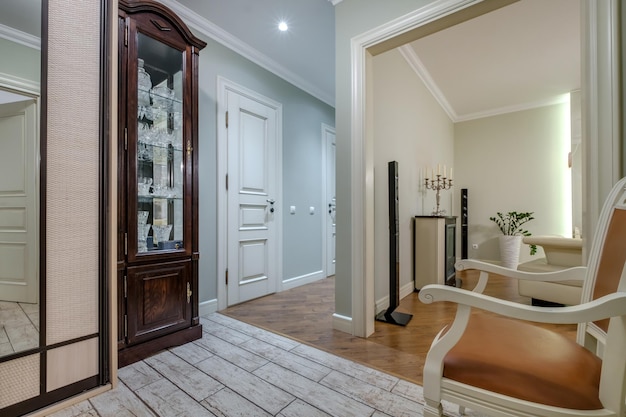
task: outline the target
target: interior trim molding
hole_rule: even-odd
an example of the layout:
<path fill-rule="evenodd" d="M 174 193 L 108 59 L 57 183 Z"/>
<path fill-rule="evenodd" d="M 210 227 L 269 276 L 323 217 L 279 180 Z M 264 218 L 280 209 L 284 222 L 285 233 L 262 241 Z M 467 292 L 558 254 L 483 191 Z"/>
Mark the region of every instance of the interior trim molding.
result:
<path fill-rule="evenodd" d="M 325 103 L 333 107 L 335 106 L 335 96 L 330 92 L 325 92 L 301 77 L 297 74 L 287 69 L 275 61 L 239 39 L 212 22 L 174 0 L 160 0 L 161 3 L 168 7 L 180 17 L 192 28 L 204 35 L 212 39 L 240 55 L 288 82 Z"/>
<path fill-rule="evenodd" d="M 490 109 L 482 112 L 470 113 L 458 115 L 448 101 L 444 94 L 437 85 L 413 48 L 407 44 L 398 48 L 402 56 L 428 89 L 446 113 L 453 123 L 468 121 L 515 112 L 534 109 L 552 105 L 564 103 L 569 100 L 567 94 L 556 96 L 549 99 Z"/>
<path fill-rule="evenodd" d="M 199 303 L 199 316 L 201 317 L 218 311 L 218 303 L 217 299 L 213 299 L 205 301 Z"/>
<path fill-rule="evenodd" d="M 331 203 L 327 200 L 329 175 L 328 171 L 330 162 L 328 156 L 328 152 L 330 145 L 325 134 L 331 134 L 336 136 L 336 131 L 334 126 L 331 126 L 325 123 L 321 123 L 321 137 L 322 172 L 321 183 L 322 193 L 321 200 L 323 203 L 323 210 L 326 212 L 327 205 Z M 329 263 L 333 261 L 329 257 L 328 236 L 331 231 L 326 213 L 325 213 L 324 218 L 322 222 L 322 272 L 324 278 L 329 276 Z"/>
<path fill-rule="evenodd" d="M 376 301 L 376 310 L 375 308 L 376 315 L 388 309 L 390 303 L 390 299 L 389 295 L 387 295 Z M 413 280 L 410 282 L 402 286 L 401 287 L 399 293 L 400 299 L 401 299 L 409 295 L 415 291 L 415 285 Z"/>
<path fill-rule="evenodd" d="M 352 234 L 351 238 L 352 326 L 352 335 L 366 337 L 373 333 L 375 325 L 374 276 L 374 197 L 373 137 L 366 125 L 368 109 L 367 104 L 367 65 L 371 55 L 367 49 L 404 34 L 415 28 L 437 20 L 481 2 L 481 0 L 444 0 L 434 2 L 353 38 L 351 42 L 351 75 L 352 83 L 351 108 L 351 198 L 352 215 L 351 220 Z"/>
<path fill-rule="evenodd" d="M 4 25 L 0 24 L 0 38 L 1 38 L 20 44 L 34 49 L 41 50 L 41 39 L 38 37 L 18 30 Z"/>
<path fill-rule="evenodd" d="M 618 20 L 619 4 L 617 0 L 584 0 L 581 13 L 583 17 L 582 84 L 582 127 L 583 137 L 592 140 L 583 140 L 583 214 L 583 231 L 595 230 L 602 206 L 612 187 L 621 177 L 620 162 L 621 153 L 620 146 L 620 99 L 619 24 Z M 584 239 L 583 253 L 585 259 L 589 253 L 590 239 Z"/>
<path fill-rule="evenodd" d="M 282 281 L 282 291 L 295 288 L 303 285 L 312 283 L 320 280 L 325 278 L 324 270 L 316 271 L 302 275 L 289 278 Z"/>
<path fill-rule="evenodd" d="M 332 316 L 333 329 L 335 329 L 347 333 L 351 333 L 353 327 L 352 318 L 348 317 L 335 313 Z"/>
<path fill-rule="evenodd" d="M 36 96 L 40 96 L 41 84 L 34 81 L 21 78 L 8 74 L 4 73 L 0 73 L 0 86 L 23 93 Z"/>

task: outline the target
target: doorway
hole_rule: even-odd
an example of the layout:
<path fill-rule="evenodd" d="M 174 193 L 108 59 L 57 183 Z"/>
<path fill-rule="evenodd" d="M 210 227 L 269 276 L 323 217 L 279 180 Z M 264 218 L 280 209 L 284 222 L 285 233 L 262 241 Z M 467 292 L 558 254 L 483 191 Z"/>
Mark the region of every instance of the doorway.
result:
<path fill-rule="evenodd" d="M 350 153 L 353 157 L 350 174 L 351 206 L 350 216 L 352 233 L 349 239 L 352 256 L 351 262 L 352 326 L 353 334 L 364 337 L 372 333 L 374 328 L 374 318 L 369 313 L 374 310 L 374 272 L 373 263 L 366 255 L 373 252 L 374 240 L 372 215 L 373 185 L 366 180 L 372 176 L 371 152 L 373 138 L 367 122 L 367 113 L 372 109 L 366 98 L 366 91 L 368 87 L 368 64 L 374 49 L 379 53 L 399 45 L 400 34 L 408 36 L 411 31 L 419 28 L 427 31 L 429 23 L 437 21 L 440 27 L 444 19 L 461 10 L 469 10 L 468 2 L 458 1 L 454 5 L 435 3 L 402 20 L 389 23 L 352 39 L 352 82 L 353 90 L 351 100 L 351 146 Z M 600 4 L 594 1 L 585 1 L 588 13 L 584 23 L 586 50 L 583 59 L 584 65 L 589 65 L 589 77 L 583 81 L 583 88 L 592 96 L 589 102 L 597 102 L 597 107 L 583 109 L 583 118 L 587 119 L 584 128 L 584 137 L 608 138 L 606 149 L 612 149 L 613 144 L 618 142 L 619 129 L 607 132 L 618 121 L 615 101 L 611 99 L 611 91 L 616 91 L 617 79 L 613 55 L 597 56 L 594 51 L 613 44 L 616 37 L 615 28 L 597 38 L 599 25 L 615 21 L 616 11 L 615 2 Z M 589 211 L 585 230 L 593 230 L 600 202 L 599 193 L 613 183 L 615 164 L 601 165 L 604 147 L 594 143 L 588 155 L 588 168 L 585 177 L 588 181 L 585 191 Z M 605 85 L 600 79 L 608 80 Z M 596 188 L 590 185 L 602 185 Z M 609 154 L 608 160 L 613 160 Z"/>
<path fill-rule="evenodd" d="M 323 162 L 324 194 L 323 199 L 327 213 L 324 225 L 325 247 L 324 251 L 325 255 L 325 276 L 327 277 L 335 275 L 335 271 L 336 259 L 335 255 L 336 251 L 336 151 L 336 140 L 335 129 L 325 124 L 322 124 L 322 142 L 323 150 L 322 154 Z"/>
<path fill-rule="evenodd" d="M 218 107 L 218 120 L 223 121 L 218 127 L 218 161 L 226 161 L 218 164 L 218 177 L 224 179 L 225 187 L 219 191 L 218 222 L 221 226 L 218 232 L 218 241 L 227 243 L 218 247 L 218 271 L 224 271 L 224 280 L 218 278 L 218 305 L 219 309 L 273 293 L 280 290 L 282 212 L 280 208 L 282 192 L 281 182 L 282 174 L 282 105 L 251 90 L 220 77 L 218 83 L 219 102 Z"/>

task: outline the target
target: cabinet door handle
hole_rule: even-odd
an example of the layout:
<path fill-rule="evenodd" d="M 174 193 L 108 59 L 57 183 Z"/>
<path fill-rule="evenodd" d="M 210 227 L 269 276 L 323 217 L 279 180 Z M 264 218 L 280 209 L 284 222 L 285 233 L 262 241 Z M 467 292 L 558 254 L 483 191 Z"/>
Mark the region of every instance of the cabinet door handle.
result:
<path fill-rule="evenodd" d="M 190 303 L 192 292 L 190 287 L 190 283 L 188 281 L 187 286 L 187 303 Z"/>

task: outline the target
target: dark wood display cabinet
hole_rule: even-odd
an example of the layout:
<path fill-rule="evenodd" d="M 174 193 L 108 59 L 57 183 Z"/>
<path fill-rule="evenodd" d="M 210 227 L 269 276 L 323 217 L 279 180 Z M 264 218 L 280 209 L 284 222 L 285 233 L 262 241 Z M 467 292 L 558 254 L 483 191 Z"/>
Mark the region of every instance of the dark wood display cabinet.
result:
<path fill-rule="evenodd" d="M 119 366 L 125 366 L 165 348 L 181 344 L 201 337 L 202 332 L 198 314 L 198 196 L 197 151 L 198 53 L 206 44 L 194 36 L 180 19 L 169 9 L 157 2 L 141 0 L 119 0 L 119 124 L 118 163 L 118 332 Z"/>

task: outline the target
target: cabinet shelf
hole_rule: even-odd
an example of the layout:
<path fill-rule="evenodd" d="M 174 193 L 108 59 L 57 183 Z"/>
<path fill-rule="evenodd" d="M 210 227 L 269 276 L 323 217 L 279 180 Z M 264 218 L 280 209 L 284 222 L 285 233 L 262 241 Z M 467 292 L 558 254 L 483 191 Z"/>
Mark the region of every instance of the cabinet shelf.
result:
<path fill-rule="evenodd" d="M 150 194 L 152 195 L 138 195 L 138 202 L 141 203 L 150 203 L 154 201 L 156 199 L 164 199 L 170 201 L 182 201 L 183 199 L 182 197 L 178 196 L 162 196 L 154 194 Z"/>
<path fill-rule="evenodd" d="M 172 149 L 172 151 L 180 154 L 183 150 L 182 141 L 179 141 L 179 143 L 174 143 L 174 141 L 168 142 L 150 142 L 140 139 L 138 140 L 138 144 L 142 146 L 151 148 L 152 149 L 156 148 L 168 150 Z"/>

